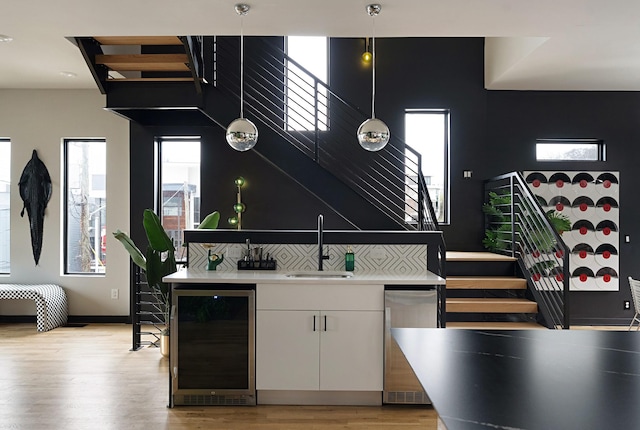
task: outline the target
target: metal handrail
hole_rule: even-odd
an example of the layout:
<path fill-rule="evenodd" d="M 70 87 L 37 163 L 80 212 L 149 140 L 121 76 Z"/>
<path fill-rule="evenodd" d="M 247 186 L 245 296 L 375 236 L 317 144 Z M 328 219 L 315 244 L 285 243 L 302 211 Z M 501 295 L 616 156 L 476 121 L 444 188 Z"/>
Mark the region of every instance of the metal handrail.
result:
<path fill-rule="evenodd" d="M 485 183 L 485 192 L 489 203 L 489 192 L 494 192 L 505 201 L 495 207 L 505 215 L 499 219 L 487 215 L 485 222 L 486 229 L 499 232 L 497 237 L 498 245 L 494 252 L 510 255 L 518 259 L 519 266 L 527 279 L 528 285 L 549 327 L 569 329 L 569 249 L 560 236 L 552 226 L 538 201 L 530 190 L 521 174 L 517 172 L 512 172 L 489 179 Z"/>
<path fill-rule="evenodd" d="M 440 230 L 421 168 L 420 154 L 396 136 L 392 135 L 391 141 L 383 150 L 373 154 L 364 154 L 356 143 L 355 130 L 369 116 L 334 92 L 331 87 L 316 77 L 277 47 L 262 38 L 250 38 L 260 55 L 245 59 L 245 112 L 257 118 L 281 137 L 345 183 L 391 218 L 408 229 Z M 216 45 L 216 61 L 234 65 L 238 60 L 238 52 L 234 38 L 217 38 Z M 218 67 L 216 86 L 234 98 L 239 98 L 239 76 L 227 66 L 224 73 Z M 295 73 L 304 86 L 289 84 L 288 72 Z M 297 124 L 296 129 L 290 127 L 297 117 L 311 117 L 306 124 Z M 298 100 L 287 105 L 288 95 L 296 96 Z M 354 163 L 354 160 L 361 160 L 367 156 L 367 163 Z"/>

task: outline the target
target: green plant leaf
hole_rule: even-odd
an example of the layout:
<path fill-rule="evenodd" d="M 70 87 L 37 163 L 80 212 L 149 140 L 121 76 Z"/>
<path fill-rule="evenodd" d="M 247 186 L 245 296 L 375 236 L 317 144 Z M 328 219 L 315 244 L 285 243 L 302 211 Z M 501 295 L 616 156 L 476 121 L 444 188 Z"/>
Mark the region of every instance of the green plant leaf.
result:
<path fill-rule="evenodd" d="M 146 271 L 146 260 L 143 254 L 128 235 L 118 229 L 116 232 L 113 232 L 113 236 L 122 243 L 125 248 L 129 253 L 133 262 L 142 269 Z"/>
<path fill-rule="evenodd" d="M 169 237 L 161 224 L 158 216 L 151 209 L 145 209 L 143 216 L 143 225 L 150 245 L 153 250 L 161 252 L 164 252 L 175 249 L 172 241 Z"/>
<path fill-rule="evenodd" d="M 199 224 L 198 229 L 217 229 L 219 222 L 220 218 L 220 214 L 218 211 L 214 211 L 206 216 L 203 221 Z"/>

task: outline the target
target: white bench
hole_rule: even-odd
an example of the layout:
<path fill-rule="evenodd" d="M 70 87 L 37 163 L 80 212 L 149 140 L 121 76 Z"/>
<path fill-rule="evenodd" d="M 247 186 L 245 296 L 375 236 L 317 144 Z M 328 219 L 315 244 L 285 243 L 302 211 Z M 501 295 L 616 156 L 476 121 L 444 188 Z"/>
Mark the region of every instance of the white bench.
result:
<path fill-rule="evenodd" d="M 42 332 L 51 330 L 55 328 L 66 324 L 68 316 L 68 306 L 66 294 L 60 286 L 52 284 L 40 284 L 36 285 L 24 284 L 0 284 L 0 300 L 5 299 L 27 299 L 34 300 L 36 304 L 36 313 L 37 331 Z"/>

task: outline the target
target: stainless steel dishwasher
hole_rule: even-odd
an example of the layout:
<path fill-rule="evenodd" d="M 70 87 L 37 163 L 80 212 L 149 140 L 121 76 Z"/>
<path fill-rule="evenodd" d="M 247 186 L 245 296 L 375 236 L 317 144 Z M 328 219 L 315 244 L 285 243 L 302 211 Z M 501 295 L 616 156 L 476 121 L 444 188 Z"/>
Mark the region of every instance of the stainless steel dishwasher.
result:
<path fill-rule="evenodd" d="M 385 332 L 384 381 L 383 402 L 397 404 L 431 404 L 428 397 L 396 342 L 391 335 L 391 328 L 437 328 L 437 290 L 433 287 L 424 287 L 407 289 L 411 287 L 387 286 L 385 290 L 385 321 L 384 328 Z"/>

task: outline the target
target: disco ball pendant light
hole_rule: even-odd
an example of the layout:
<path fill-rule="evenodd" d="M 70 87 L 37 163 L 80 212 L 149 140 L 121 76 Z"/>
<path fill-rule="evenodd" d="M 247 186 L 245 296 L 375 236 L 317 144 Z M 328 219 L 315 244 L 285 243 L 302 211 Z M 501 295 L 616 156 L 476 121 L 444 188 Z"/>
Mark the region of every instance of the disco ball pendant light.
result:
<path fill-rule="evenodd" d="M 257 142 L 258 136 L 258 131 L 254 123 L 244 118 L 243 113 L 244 101 L 243 103 L 244 89 L 243 85 L 244 63 L 244 47 L 243 34 L 242 17 L 249 12 L 250 6 L 246 4 L 235 4 L 235 12 L 241 17 L 240 50 L 240 117 L 231 122 L 228 127 L 226 133 L 226 139 L 228 143 L 234 150 L 242 152 L 249 150 L 254 147 Z"/>
<path fill-rule="evenodd" d="M 375 63 L 376 59 L 375 48 L 375 17 L 380 13 L 381 7 L 379 4 L 372 4 L 367 6 L 366 10 L 373 20 L 373 33 L 371 43 L 372 65 L 372 117 L 364 121 L 358 129 L 357 134 L 358 140 L 363 149 L 370 151 L 378 151 L 384 148 L 390 139 L 390 133 L 389 129 L 385 123 L 375 117 Z"/>

